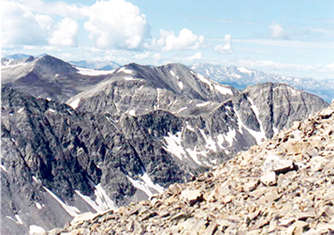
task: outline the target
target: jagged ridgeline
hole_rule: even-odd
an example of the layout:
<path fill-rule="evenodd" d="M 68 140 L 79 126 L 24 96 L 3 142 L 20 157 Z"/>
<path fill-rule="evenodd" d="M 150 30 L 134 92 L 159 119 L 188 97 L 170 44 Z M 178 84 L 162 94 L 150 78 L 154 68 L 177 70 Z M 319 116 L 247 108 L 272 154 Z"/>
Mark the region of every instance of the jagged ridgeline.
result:
<path fill-rule="evenodd" d="M 136 201 L 146 199 L 156 193 L 161 192 L 171 184 L 185 182 L 194 178 L 200 173 L 229 159 L 241 150 L 245 150 L 270 138 L 284 128 L 291 126 L 294 121 L 305 119 L 311 114 L 328 106 L 321 98 L 282 84 L 267 83 L 248 87 L 242 91 L 212 81 L 180 64 L 171 64 L 157 67 L 131 64 L 109 71 L 100 71 L 79 68 L 51 56 L 46 55 L 38 58 L 29 57 L 8 61 L 2 66 L 2 89 L 1 186 L 2 203 L 1 210 L 1 232 L 5 234 L 21 234 L 61 227 L 75 216 L 85 212 L 100 212 Z"/>
<path fill-rule="evenodd" d="M 86 218 L 77 218 L 63 229 L 55 229 L 51 232 L 71 232 L 75 234 L 202 234 L 303 234 L 311 235 L 326 234 L 333 234 L 334 228 L 334 102 L 331 107 L 326 109 L 302 122 L 296 122 L 292 128 L 281 132 L 271 140 L 267 140 L 259 146 L 252 146 L 249 151 L 239 153 L 235 157 L 212 170 L 198 176 L 196 180 L 186 184 L 172 184 L 163 194 L 153 196 L 151 200 L 138 203 L 133 203 L 126 207 L 122 207 L 115 211 L 111 210 L 104 213 L 92 215 L 86 214 Z"/>

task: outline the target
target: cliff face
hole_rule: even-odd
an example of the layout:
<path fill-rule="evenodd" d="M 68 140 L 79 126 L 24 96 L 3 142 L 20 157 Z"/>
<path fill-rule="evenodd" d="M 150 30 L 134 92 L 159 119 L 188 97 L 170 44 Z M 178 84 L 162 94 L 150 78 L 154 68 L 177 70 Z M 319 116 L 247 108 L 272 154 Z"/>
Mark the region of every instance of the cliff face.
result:
<path fill-rule="evenodd" d="M 149 201 L 144 201 L 104 213 L 92 215 L 86 215 L 85 219 L 79 217 L 63 229 L 56 229 L 52 231 L 89 234 L 94 233 L 102 234 L 107 233 L 114 234 L 182 234 L 196 232 L 200 234 L 235 234 L 239 233 L 260 234 L 276 233 L 281 234 L 330 234 L 334 232 L 334 185 L 334 103 L 330 107 L 301 122 L 295 122 L 291 128 L 281 132 L 260 145 L 251 147 L 248 151 L 239 153 L 235 157 L 210 171 L 200 175 L 192 182 L 185 184 L 173 184 L 162 194 L 153 196 Z"/>

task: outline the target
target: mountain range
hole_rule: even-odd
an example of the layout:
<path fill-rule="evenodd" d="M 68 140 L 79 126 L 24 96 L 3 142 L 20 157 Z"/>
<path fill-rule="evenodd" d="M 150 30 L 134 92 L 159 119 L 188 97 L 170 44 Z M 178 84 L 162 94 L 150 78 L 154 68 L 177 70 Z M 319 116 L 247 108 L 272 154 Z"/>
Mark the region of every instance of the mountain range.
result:
<path fill-rule="evenodd" d="M 214 80 L 224 84 L 227 84 L 239 89 L 243 89 L 248 86 L 267 82 L 284 83 L 296 88 L 302 90 L 312 93 L 321 97 L 328 102 L 334 101 L 334 79 L 325 79 L 305 78 L 301 78 L 290 76 L 281 75 L 272 73 L 267 73 L 244 67 L 240 66 L 230 65 L 204 64 L 195 64 L 190 66 L 193 70 L 202 74 Z"/>
<path fill-rule="evenodd" d="M 294 121 L 305 119 L 312 113 L 327 107 L 328 103 L 316 96 L 284 84 L 266 83 L 247 87 L 241 91 L 235 88 L 211 80 L 181 64 L 171 64 L 159 66 L 149 66 L 130 64 L 108 71 L 80 68 L 49 55 L 8 60 L 2 65 L 2 106 L 1 125 L 2 131 L 1 142 L 2 152 L 0 169 L 2 190 L 1 223 L 1 233 L 22 234 L 39 230 L 47 230 L 62 226 L 73 218 L 84 212 L 100 212 L 145 199 L 175 183 L 181 183 L 191 180 L 199 174 L 231 158 L 237 153 L 271 138 L 281 130 L 291 126 Z"/>

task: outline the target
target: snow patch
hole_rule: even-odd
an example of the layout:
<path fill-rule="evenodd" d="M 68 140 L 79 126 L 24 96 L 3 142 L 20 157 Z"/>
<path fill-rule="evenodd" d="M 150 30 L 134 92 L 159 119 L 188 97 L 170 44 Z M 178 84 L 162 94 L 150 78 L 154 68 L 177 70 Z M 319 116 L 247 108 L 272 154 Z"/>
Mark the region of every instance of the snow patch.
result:
<path fill-rule="evenodd" d="M 103 206 L 106 210 L 109 209 L 116 209 L 116 207 L 114 203 L 110 197 L 107 194 L 101 185 L 102 184 L 99 184 L 94 187 L 96 188 L 95 192 L 94 192 L 97 198 L 96 199 L 96 203 L 101 206 Z"/>
<path fill-rule="evenodd" d="M 42 184 L 41 180 L 38 179 L 34 176 L 32 176 L 33 180 L 38 184 Z"/>
<path fill-rule="evenodd" d="M 183 107 L 176 112 L 179 113 L 187 109 L 187 107 Z"/>
<path fill-rule="evenodd" d="M 197 147 L 193 148 L 195 149 L 187 148 L 186 150 L 188 153 L 190 157 L 197 165 L 201 166 L 205 165 L 200 161 L 199 157 L 200 155 L 204 155 L 207 153 L 203 151 L 197 151 Z"/>
<path fill-rule="evenodd" d="M 23 224 L 23 222 L 19 215 L 16 214 L 15 217 L 17 221 L 18 224 Z"/>
<path fill-rule="evenodd" d="M 74 109 L 76 109 L 78 106 L 80 102 L 80 98 L 77 98 L 72 101 L 67 104 L 72 107 Z"/>
<path fill-rule="evenodd" d="M 75 68 L 79 71 L 76 72 L 83 75 L 94 76 L 105 75 L 110 74 L 114 72 L 114 70 L 97 70 L 85 68 L 77 67 Z"/>
<path fill-rule="evenodd" d="M 204 83 L 208 84 L 209 87 L 211 91 L 212 89 L 212 82 L 208 79 L 206 78 L 202 75 L 198 73 L 196 74 L 195 74 L 199 80 L 203 82 Z"/>
<path fill-rule="evenodd" d="M 164 191 L 164 188 L 157 184 L 154 184 L 151 179 L 146 172 L 140 177 L 140 180 L 135 180 L 128 176 L 127 176 L 129 180 L 136 188 L 141 190 L 142 191 L 149 197 L 153 196 L 156 192 L 161 193 Z"/>
<path fill-rule="evenodd" d="M 259 117 L 259 111 L 252 99 L 248 98 L 250 97 L 247 98 L 251 105 L 251 108 L 255 114 L 256 117 L 260 125 L 260 131 L 261 135 L 260 135 L 258 140 L 257 138 L 257 142 L 258 144 L 264 142 L 262 141 L 266 139 L 266 138 L 264 129 L 261 121 Z"/>
<path fill-rule="evenodd" d="M 136 114 L 136 112 L 133 108 L 131 111 L 130 109 L 127 113 L 132 116 L 135 116 Z"/>
<path fill-rule="evenodd" d="M 49 108 L 47 111 L 54 113 L 57 112 L 53 109 Z"/>
<path fill-rule="evenodd" d="M 164 190 L 164 188 L 157 184 L 154 184 L 153 182 L 147 173 L 145 172 L 143 176 L 141 178 L 148 186 L 154 189 L 160 193 L 162 193 Z"/>
<path fill-rule="evenodd" d="M 182 90 L 184 86 L 183 83 L 184 82 L 178 81 L 178 85 L 181 90 Z"/>
<path fill-rule="evenodd" d="M 288 88 L 288 89 L 293 96 L 297 96 L 300 95 L 300 92 L 297 90 L 293 88 L 289 87 Z"/>
<path fill-rule="evenodd" d="M 42 227 L 35 225 L 30 225 L 29 228 L 29 235 L 38 235 L 46 233 L 46 232 Z"/>
<path fill-rule="evenodd" d="M 275 136 L 279 131 L 278 128 L 277 128 L 273 126 L 273 131 Z"/>
<path fill-rule="evenodd" d="M 242 73 L 247 73 L 245 74 L 251 75 L 252 73 L 253 72 L 248 69 L 244 67 L 238 67 L 237 70 Z"/>
<path fill-rule="evenodd" d="M 22 107 L 16 112 L 21 113 L 22 113 L 24 109 L 24 107 Z"/>
<path fill-rule="evenodd" d="M 99 213 L 105 211 L 109 209 L 109 207 L 108 207 L 103 204 L 99 204 L 95 201 L 93 200 L 88 196 L 81 194 L 79 190 L 75 190 L 76 195 L 77 194 L 89 205 L 97 212 Z"/>
<path fill-rule="evenodd" d="M 233 95 L 233 93 L 231 89 L 218 84 L 214 86 L 216 90 L 220 93 L 224 95 Z"/>
<path fill-rule="evenodd" d="M 174 72 L 171 70 L 170 69 L 170 74 L 175 77 L 176 76 Z"/>
<path fill-rule="evenodd" d="M 206 149 L 210 150 L 214 150 L 212 151 L 217 152 L 217 148 L 216 143 L 209 134 L 208 137 L 201 128 L 200 132 L 206 143 Z"/>
<path fill-rule="evenodd" d="M 36 202 L 35 203 L 36 208 L 40 209 L 44 208 L 43 207 L 40 203 Z"/>
<path fill-rule="evenodd" d="M 236 133 L 235 129 L 231 129 L 233 130 L 229 130 L 229 131 L 227 134 L 226 132 L 225 139 L 230 145 L 231 147 L 234 139 L 235 139 Z"/>
<path fill-rule="evenodd" d="M 127 81 L 134 80 L 134 78 L 130 76 L 126 76 L 122 78 Z"/>
<path fill-rule="evenodd" d="M 204 102 L 202 103 L 196 104 L 196 107 L 201 107 L 206 106 L 211 103 L 209 102 L 209 100 L 208 102 Z"/>
<path fill-rule="evenodd" d="M 44 186 L 42 187 L 57 201 L 70 216 L 74 217 L 80 214 L 80 210 L 79 210 L 75 207 L 67 205 L 51 191 Z"/>
<path fill-rule="evenodd" d="M 6 167 L 4 165 L 0 164 L 0 169 L 1 169 L 7 173 L 8 173 L 8 171 Z"/>
<path fill-rule="evenodd" d="M 235 140 L 236 133 L 235 129 L 231 129 L 233 130 L 229 130 L 226 134 L 219 134 L 217 137 L 217 143 L 220 147 L 224 142 L 226 142 L 230 145 L 228 146 L 232 146 L 233 142 L 234 138 Z"/>
<path fill-rule="evenodd" d="M 257 144 L 264 142 L 262 141 L 266 139 L 265 134 L 265 133 L 261 131 L 261 128 L 259 132 L 253 130 L 247 127 L 242 121 L 240 116 L 238 112 L 236 112 L 238 120 L 239 130 L 242 134 L 243 133 L 243 129 L 246 129 L 255 139 Z"/>
<path fill-rule="evenodd" d="M 127 67 L 123 67 L 121 68 L 116 72 L 118 73 L 122 72 L 128 74 L 134 74 L 134 71 L 126 68 Z"/>
<path fill-rule="evenodd" d="M 186 129 L 187 129 L 191 131 L 195 132 L 195 129 L 187 123 Z"/>
<path fill-rule="evenodd" d="M 181 132 L 178 132 L 174 135 L 170 133 L 169 134 L 168 136 L 164 137 L 165 143 L 166 141 L 166 146 L 163 147 L 165 150 L 182 160 L 185 158 L 186 154 L 185 150 L 184 149 L 181 144 L 182 140 L 181 139 Z"/>

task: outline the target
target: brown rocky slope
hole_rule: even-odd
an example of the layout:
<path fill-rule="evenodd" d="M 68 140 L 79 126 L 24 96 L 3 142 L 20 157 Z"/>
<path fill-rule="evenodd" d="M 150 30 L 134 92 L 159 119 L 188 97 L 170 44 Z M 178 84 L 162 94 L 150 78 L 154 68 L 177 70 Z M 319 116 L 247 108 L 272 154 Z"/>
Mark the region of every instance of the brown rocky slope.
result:
<path fill-rule="evenodd" d="M 230 160 L 209 172 L 204 173 L 188 184 L 172 184 L 163 194 L 154 196 L 148 201 L 144 201 L 104 213 L 76 219 L 63 229 L 56 229 L 50 232 L 54 234 L 62 232 L 72 234 L 309 234 L 334 234 L 334 102 L 330 107 L 301 122 L 295 122 L 292 128 L 281 132 L 272 139 L 265 142 L 260 146 L 253 146 L 249 151 L 240 153 Z"/>

